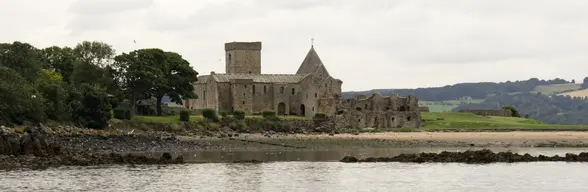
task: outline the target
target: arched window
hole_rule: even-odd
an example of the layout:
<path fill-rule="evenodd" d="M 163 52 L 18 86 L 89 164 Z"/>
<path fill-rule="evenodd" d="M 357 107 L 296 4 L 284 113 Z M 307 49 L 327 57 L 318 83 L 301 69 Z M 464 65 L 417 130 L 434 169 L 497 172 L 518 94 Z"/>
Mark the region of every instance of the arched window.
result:
<path fill-rule="evenodd" d="M 295 93 L 295 88 L 292 88 L 292 95 L 296 94 Z"/>
<path fill-rule="evenodd" d="M 230 63 L 232 59 L 232 56 L 229 52 L 228 57 L 228 62 Z"/>
<path fill-rule="evenodd" d="M 256 90 L 255 89 L 255 85 L 252 85 L 252 93 L 255 94 Z"/>
<path fill-rule="evenodd" d="M 267 89 L 265 85 L 264 84 L 263 91 L 265 94 L 267 91 Z"/>

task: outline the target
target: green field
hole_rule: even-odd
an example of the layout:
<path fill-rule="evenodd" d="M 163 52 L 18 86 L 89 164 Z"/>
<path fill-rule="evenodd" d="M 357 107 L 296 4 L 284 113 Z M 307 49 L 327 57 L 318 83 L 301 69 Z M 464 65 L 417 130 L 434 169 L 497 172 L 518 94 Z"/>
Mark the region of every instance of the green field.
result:
<path fill-rule="evenodd" d="M 581 85 L 583 84 L 575 84 L 569 83 L 571 84 L 564 84 L 544 85 L 540 85 L 536 86 L 532 93 L 536 93 L 539 92 L 543 94 L 544 95 L 554 95 L 555 93 L 559 93 L 573 91 L 581 89 Z"/>
<path fill-rule="evenodd" d="M 420 105 L 429 107 L 429 111 L 432 112 L 451 112 L 451 110 L 459 106 L 460 104 L 465 103 L 479 103 L 483 101 L 483 99 L 475 99 L 471 100 L 457 100 L 437 101 L 419 101 Z"/>
<path fill-rule="evenodd" d="M 511 117 L 501 117 L 491 116 L 489 117 L 476 115 L 471 113 L 457 113 L 423 112 L 422 117 L 426 123 L 424 129 L 431 131 L 449 129 L 476 130 L 501 130 L 499 129 L 510 130 L 514 129 L 529 130 L 588 130 L 588 126 L 574 125 L 558 125 L 546 124 L 530 119 Z"/>
<path fill-rule="evenodd" d="M 535 120 L 523 118 L 490 116 L 481 116 L 470 113 L 442 112 L 422 112 L 421 114 L 424 121 L 424 127 L 417 129 L 404 129 L 400 130 L 392 129 L 386 129 L 386 131 L 510 131 L 514 130 L 537 131 L 555 131 L 559 130 L 566 131 L 588 131 L 588 125 L 559 125 L 545 124 Z M 180 123 L 179 116 L 136 116 L 132 119 L 135 121 L 158 123 Z M 297 116 L 280 116 L 281 119 L 294 119 L 307 120 L 310 118 Z M 200 115 L 194 115 L 189 119 L 192 121 L 200 121 L 205 119 Z M 262 116 L 247 116 L 248 119 L 263 118 Z"/>

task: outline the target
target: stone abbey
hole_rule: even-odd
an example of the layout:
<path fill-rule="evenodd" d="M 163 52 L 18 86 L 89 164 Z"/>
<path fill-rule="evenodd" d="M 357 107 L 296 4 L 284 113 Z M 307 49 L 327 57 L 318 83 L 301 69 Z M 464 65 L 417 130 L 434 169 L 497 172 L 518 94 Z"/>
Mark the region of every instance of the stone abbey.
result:
<path fill-rule="evenodd" d="M 199 99 L 192 99 L 185 102 L 186 107 L 190 109 L 199 109 L 210 108 L 222 112 L 231 112 L 238 109 L 248 114 L 257 114 L 269 110 L 274 111 L 279 115 L 288 115 L 313 116 L 317 113 L 323 113 L 329 115 L 335 114 L 336 104 L 341 94 L 342 81 L 331 76 L 312 45 L 298 70 L 295 74 L 261 74 L 261 52 L 262 46 L 261 42 L 231 42 L 225 44 L 226 73 L 222 74 L 212 72 L 208 75 L 199 76 L 194 86 Z"/>
<path fill-rule="evenodd" d="M 226 74 L 212 72 L 208 75 L 200 75 L 194 86 L 198 99 L 192 99 L 184 101 L 185 107 L 194 110 L 210 108 L 220 112 L 228 113 L 238 110 L 243 111 L 247 114 L 259 114 L 265 111 L 274 111 L 279 115 L 294 115 L 311 117 L 318 113 L 322 113 L 332 118 L 333 126 L 359 128 L 369 127 L 378 128 L 420 127 L 420 113 L 416 96 L 400 97 L 395 95 L 383 97 L 378 94 L 347 99 L 341 97 L 341 91 L 342 81 L 331 76 L 312 45 L 295 74 L 261 74 L 261 42 L 230 42 L 225 44 L 225 50 Z"/>

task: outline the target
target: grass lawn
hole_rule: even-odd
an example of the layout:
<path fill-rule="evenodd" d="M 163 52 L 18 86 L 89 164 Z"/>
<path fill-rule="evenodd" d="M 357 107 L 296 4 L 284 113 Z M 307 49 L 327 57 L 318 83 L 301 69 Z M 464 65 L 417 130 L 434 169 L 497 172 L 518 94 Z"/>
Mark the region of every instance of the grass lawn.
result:
<path fill-rule="evenodd" d="M 510 117 L 506 117 L 488 116 L 490 117 L 476 115 L 472 113 L 449 113 L 427 112 L 422 112 L 422 119 L 426 120 L 425 130 L 435 131 L 436 130 L 450 129 L 493 130 L 507 129 L 550 130 L 554 130 L 558 129 L 567 130 L 588 130 L 588 126 L 574 125 L 560 125 L 544 124 L 538 121 L 530 119 Z"/>
<path fill-rule="evenodd" d="M 144 122 L 167 123 L 175 123 L 180 122 L 179 115 L 176 115 L 172 116 L 136 116 L 132 119 Z M 300 119 L 302 120 L 309 119 L 311 118 L 299 116 L 279 116 L 280 118 L 285 119 Z M 201 115 L 191 115 L 190 117 L 190 121 L 200 121 L 204 119 L 205 118 Z M 246 118 L 264 118 L 260 115 L 253 115 L 251 116 L 246 116 Z"/>

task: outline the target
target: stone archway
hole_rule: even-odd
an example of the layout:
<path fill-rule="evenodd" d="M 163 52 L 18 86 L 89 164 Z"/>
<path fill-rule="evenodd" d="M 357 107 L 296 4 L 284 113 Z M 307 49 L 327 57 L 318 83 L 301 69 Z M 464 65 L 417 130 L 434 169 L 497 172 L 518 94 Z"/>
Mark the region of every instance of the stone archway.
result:
<path fill-rule="evenodd" d="M 300 115 L 302 116 L 306 116 L 305 109 L 305 105 L 303 104 L 301 104 L 300 109 Z"/>
<path fill-rule="evenodd" d="M 286 106 L 284 102 L 280 102 L 278 105 L 278 113 L 276 114 L 281 115 L 285 115 L 286 113 Z"/>

